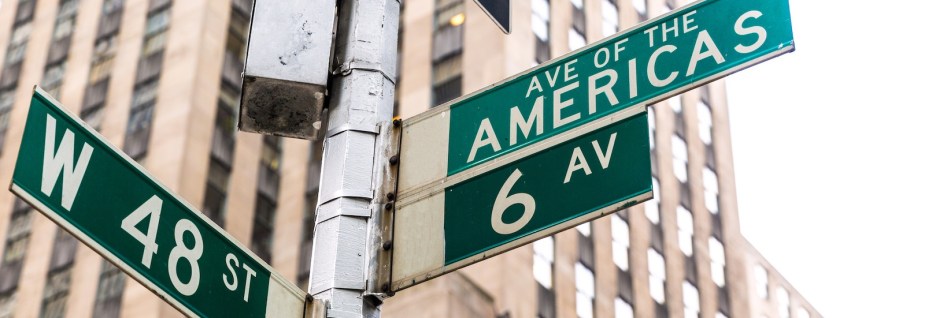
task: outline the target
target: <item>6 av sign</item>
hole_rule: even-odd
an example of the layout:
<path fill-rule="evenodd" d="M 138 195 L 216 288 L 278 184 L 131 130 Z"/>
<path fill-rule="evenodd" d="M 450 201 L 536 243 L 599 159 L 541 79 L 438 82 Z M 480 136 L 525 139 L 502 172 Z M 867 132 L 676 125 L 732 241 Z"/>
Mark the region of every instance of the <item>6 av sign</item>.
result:
<path fill-rule="evenodd" d="M 13 192 L 188 316 L 227 317 L 302 317 L 306 294 L 274 272 L 270 267 L 181 199 L 161 185 L 142 168 L 61 106 L 44 92 L 37 88 L 32 99 L 11 186 Z"/>
<path fill-rule="evenodd" d="M 402 289 L 652 197 L 645 106 L 782 54 L 794 50 L 788 0 L 701 0 L 591 45 L 405 121 L 402 126 L 401 155 L 395 216 L 392 273 L 392 289 Z"/>

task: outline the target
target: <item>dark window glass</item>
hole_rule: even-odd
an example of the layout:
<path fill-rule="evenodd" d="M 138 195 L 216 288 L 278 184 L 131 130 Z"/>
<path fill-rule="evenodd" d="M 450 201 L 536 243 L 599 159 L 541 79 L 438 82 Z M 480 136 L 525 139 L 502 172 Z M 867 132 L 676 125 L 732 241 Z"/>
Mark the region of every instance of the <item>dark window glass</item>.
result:
<path fill-rule="evenodd" d="M 634 299 L 633 294 L 633 283 L 631 274 L 618 268 L 617 271 L 618 295 L 628 303 L 632 304 Z"/>
<path fill-rule="evenodd" d="M 458 97 L 462 94 L 462 77 L 456 77 L 456 78 L 449 80 L 442 84 L 438 85 L 434 87 L 434 106 L 440 105 Z"/>
<path fill-rule="evenodd" d="M 535 54 L 537 63 L 542 63 L 549 60 L 551 55 L 550 50 L 551 52 L 549 41 L 544 41 L 538 37 L 535 36 L 535 44 L 536 42 L 535 50 L 536 48 Z"/>
<path fill-rule="evenodd" d="M 585 236 L 580 234 L 578 235 L 579 249 L 579 262 L 589 269 L 594 271 L 594 247 L 592 238 L 589 236 Z"/>
<path fill-rule="evenodd" d="M 651 227 L 650 236 L 651 236 L 650 243 L 653 249 L 657 250 L 661 254 L 663 254 L 664 246 L 664 241 L 663 237 L 664 237 L 662 228 L 660 224 L 651 224 L 650 222 Z"/>
<path fill-rule="evenodd" d="M 20 1 L 17 7 L 14 25 L 18 25 L 32 20 L 34 14 L 36 2 L 35 0 L 27 0 L 23 1 Z"/>
<path fill-rule="evenodd" d="M 692 285 L 696 286 L 697 279 L 696 262 L 694 258 L 685 256 L 684 258 L 685 272 L 685 276 L 688 281 L 693 283 Z"/>
<path fill-rule="evenodd" d="M 715 213 L 717 214 L 709 214 L 711 215 L 712 223 L 712 235 L 716 237 L 719 240 L 723 241 L 723 235 L 721 215 L 720 213 Z"/>
<path fill-rule="evenodd" d="M 572 6 L 572 26 L 577 32 L 583 36 L 587 35 L 586 34 L 586 18 L 584 10 L 573 5 Z"/>
<path fill-rule="evenodd" d="M 121 301 L 125 284 L 125 274 L 117 267 L 104 259 L 102 266 L 93 315 L 96 318 L 116 318 L 120 317 Z"/>
<path fill-rule="evenodd" d="M 73 263 L 78 242 L 71 234 L 59 229 L 57 232 L 49 267 L 49 271 L 56 271 L 70 267 Z"/>
<path fill-rule="evenodd" d="M 43 293 L 43 298 L 40 317 L 45 318 L 64 318 L 66 302 L 70 287 L 71 279 L 71 271 L 69 267 L 62 270 L 49 273 Z"/>
<path fill-rule="evenodd" d="M 668 318 L 668 309 L 666 305 L 664 304 L 660 304 L 656 303 L 655 306 L 655 317 L 658 318 Z"/>
<path fill-rule="evenodd" d="M 728 290 L 724 287 L 717 287 L 717 293 L 718 311 L 724 313 L 728 318 L 730 309 Z"/>
<path fill-rule="evenodd" d="M 554 290 L 548 289 L 538 283 L 537 284 L 538 296 L 537 300 L 537 316 L 540 318 L 553 318 L 557 316 L 555 314 L 556 310 L 555 302 L 556 303 Z"/>
<path fill-rule="evenodd" d="M 255 216 L 252 235 L 252 250 L 267 263 L 271 263 L 272 247 L 272 242 L 273 224 L 275 216 L 276 203 L 263 195 L 258 194 L 257 198 Z"/>

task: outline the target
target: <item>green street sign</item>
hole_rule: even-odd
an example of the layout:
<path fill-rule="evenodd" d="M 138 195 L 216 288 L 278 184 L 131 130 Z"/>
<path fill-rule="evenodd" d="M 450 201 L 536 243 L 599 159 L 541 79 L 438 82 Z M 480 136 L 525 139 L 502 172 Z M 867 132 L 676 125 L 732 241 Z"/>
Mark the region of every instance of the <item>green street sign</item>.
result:
<path fill-rule="evenodd" d="M 179 197 L 160 184 L 142 168 L 40 89 L 33 94 L 10 190 L 189 317 L 221 317 L 239 316 L 254 317 L 301 317 L 305 307 L 305 293 L 273 271 L 269 266 Z"/>
<path fill-rule="evenodd" d="M 645 106 L 794 50 L 788 0 L 700 0 L 483 89 L 405 120 L 402 125 L 392 267 L 392 289 L 402 289 L 622 208 L 628 203 L 640 202 L 651 197 L 650 178 L 640 179 L 635 170 L 648 173 L 649 165 L 639 166 L 633 158 L 649 158 L 648 146 L 635 148 L 623 143 L 641 144 L 648 138 L 632 128 L 632 123 L 645 111 Z M 602 170 L 609 140 L 605 138 L 608 128 L 618 131 L 609 167 Z M 569 151 L 581 148 L 582 161 Z M 586 183 L 583 178 L 602 178 L 607 179 Z M 587 144 L 597 140 L 599 149 Z"/>

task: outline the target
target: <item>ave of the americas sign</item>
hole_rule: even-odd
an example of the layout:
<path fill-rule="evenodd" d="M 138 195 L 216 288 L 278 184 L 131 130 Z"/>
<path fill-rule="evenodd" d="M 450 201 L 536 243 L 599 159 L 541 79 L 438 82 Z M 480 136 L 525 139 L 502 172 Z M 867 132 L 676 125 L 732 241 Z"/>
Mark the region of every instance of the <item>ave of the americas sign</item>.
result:
<path fill-rule="evenodd" d="M 409 119 L 402 124 L 401 152 L 394 229 L 394 247 L 391 280 L 396 291 L 410 286 L 652 197 L 645 106 L 785 53 L 794 50 L 788 1 L 784 0 L 701 0 L 466 96 Z"/>

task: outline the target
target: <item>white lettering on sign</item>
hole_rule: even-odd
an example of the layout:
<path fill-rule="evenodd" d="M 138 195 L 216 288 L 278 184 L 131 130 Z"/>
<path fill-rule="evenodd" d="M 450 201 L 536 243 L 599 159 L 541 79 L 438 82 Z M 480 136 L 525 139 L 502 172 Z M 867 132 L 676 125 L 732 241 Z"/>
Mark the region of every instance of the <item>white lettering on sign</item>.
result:
<path fill-rule="evenodd" d="M 171 251 L 168 258 L 168 271 L 171 281 L 176 289 L 182 294 L 188 296 L 192 295 L 198 290 L 200 278 L 200 270 L 198 262 L 203 253 L 202 237 L 197 227 L 189 219 L 180 219 L 175 226 L 174 237 L 177 244 Z M 191 269 L 189 281 L 184 283 L 179 277 L 177 271 L 178 263 L 181 258 L 186 259 Z M 183 237 L 185 232 L 189 232 L 194 238 L 194 242 L 192 247 L 187 247 Z"/>
<path fill-rule="evenodd" d="M 494 231 L 500 234 L 505 235 L 514 233 L 526 226 L 533 216 L 536 209 L 535 199 L 527 193 L 517 193 L 509 195 L 512 188 L 522 175 L 519 169 L 516 169 L 505 182 L 499 192 L 493 205 L 491 219 L 491 224 Z M 523 205 L 524 211 L 519 219 L 511 223 L 505 223 L 502 219 L 503 214 L 509 208 L 515 205 Z"/>
<path fill-rule="evenodd" d="M 618 75 L 616 71 L 611 69 L 605 69 L 591 76 L 588 79 L 588 93 L 589 99 L 588 114 L 594 114 L 597 110 L 597 96 L 601 94 L 605 94 L 611 107 L 619 103 L 619 101 L 612 87 L 617 83 Z M 598 80 L 606 77 L 608 79 L 607 84 L 599 87 L 597 85 Z"/>
<path fill-rule="evenodd" d="M 200 231 L 193 222 L 187 219 L 180 219 L 175 226 L 174 237 L 176 245 L 170 252 L 168 258 L 168 272 L 170 280 L 177 291 L 184 295 L 189 296 L 193 294 L 198 290 L 200 279 L 200 270 L 198 262 L 203 253 L 204 248 Z M 152 258 L 158 251 L 157 236 L 162 205 L 162 199 L 154 195 L 121 221 L 121 228 L 143 245 L 142 265 L 150 269 Z M 190 276 L 188 282 L 183 282 L 179 277 L 177 271 L 178 262 L 181 258 L 187 260 L 190 266 Z M 183 239 L 184 233 L 190 233 L 193 239 L 192 247 L 188 247 Z M 143 232 L 137 227 L 145 218 L 149 218 L 147 231 Z"/>
<path fill-rule="evenodd" d="M 493 128 L 489 119 L 485 117 L 481 122 L 474 142 L 471 148 L 467 163 L 474 160 L 479 148 L 490 145 L 494 152 L 500 151 L 501 147 Z"/>
<path fill-rule="evenodd" d="M 517 106 L 511 108 L 510 115 L 511 122 L 510 125 L 510 146 L 517 144 L 518 130 L 523 134 L 525 138 L 529 136 L 532 127 L 535 127 L 536 133 L 537 136 L 541 135 L 544 129 L 543 122 L 543 106 L 544 98 L 541 96 L 535 100 L 534 105 L 531 111 L 528 119 L 524 119 L 524 117 L 520 110 Z"/>
<path fill-rule="evenodd" d="M 159 225 L 160 216 L 162 204 L 162 200 L 158 196 L 153 196 L 145 202 L 122 220 L 121 224 L 121 228 L 131 236 L 140 242 L 144 246 L 142 263 L 145 267 L 150 268 L 153 254 L 156 254 L 158 250 L 158 245 L 156 241 L 157 230 Z M 147 232 L 143 233 L 137 228 L 138 224 L 150 216 Z"/>
<path fill-rule="evenodd" d="M 562 110 L 565 108 L 574 104 L 574 100 L 570 98 L 563 100 L 562 95 L 579 87 L 579 82 L 574 82 L 562 88 L 555 90 L 553 94 L 553 129 L 558 128 L 581 118 L 580 113 L 576 113 L 570 116 L 562 118 Z"/>
<path fill-rule="evenodd" d="M 564 127 L 591 117 L 600 112 L 605 112 L 622 102 L 640 102 L 632 100 L 641 97 L 640 87 L 652 89 L 645 84 L 660 88 L 675 84 L 685 85 L 697 75 L 698 69 L 724 64 L 730 58 L 729 53 L 747 54 L 756 51 L 765 44 L 768 38 L 768 29 L 756 24 L 763 13 L 754 10 L 743 13 L 731 27 L 742 40 L 733 47 L 719 47 L 713 37 L 717 30 L 708 30 L 697 23 L 697 9 L 682 14 L 643 30 L 641 45 L 645 46 L 647 40 L 652 52 L 643 54 L 633 48 L 634 43 L 628 38 L 617 40 L 611 45 L 602 45 L 594 49 L 593 54 L 579 54 L 571 59 L 558 62 L 530 76 L 525 98 L 532 99 L 533 107 L 521 104 L 529 101 L 516 102 L 521 105 L 510 107 L 510 118 L 506 120 L 495 117 L 482 118 L 470 150 L 467 163 L 473 163 L 479 156 L 493 155 L 502 151 L 501 142 L 507 147 L 514 147 L 535 140 Z M 581 171 L 581 158 L 575 157 L 575 164 Z M 580 65 L 594 65 L 593 73 Z M 500 142 L 496 132 L 509 139 Z M 494 128 L 493 123 L 503 125 Z M 684 67 L 684 58 L 688 64 Z"/>
<path fill-rule="evenodd" d="M 237 273 L 235 267 L 239 267 L 238 258 L 234 254 L 230 253 L 226 255 L 226 265 L 231 276 L 231 282 L 228 281 L 228 275 L 222 274 L 225 286 L 231 291 L 236 291 L 238 286 Z M 256 276 L 256 272 L 246 264 L 241 264 L 246 273 L 245 277 L 245 286 L 243 298 L 245 302 L 248 302 L 249 298 L 250 283 L 252 278 Z M 234 268 L 232 265 L 234 263 Z"/>
<path fill-rule="evenodd" d="M 667 78 L 661 79 L 656 75 L 655 70 L 655 65 L 659 56 L 664 53 L 671 53 L 675 51 L 677 47 L 673 45 L 666 45 L 657 49 L 652 55 L 648 62 L 647 72 L 648 78 L 650 82 L 653 86 L 660 87 L 666 86 L 675 80 L 678 74 L 678 71 L 672 71 Z"/>
<path fill-rule="evenodd" d="M 587 176 L 593 173 L 591 168 L 587 162 L 587 160 L 581 147 L 574 147 L 571 158 L 568 166 L 563 184 L 567 184 L 571 181 L 573 173 L 580 170 Z M 596 139 L 591 143 L 602 170 L 605 170 L 609 167 L 617 133 L 615 132 L 610 135 L 607 148 L 605 150 L 601 148 L 599 143 Z"/>
<path fill-rule="evenodd" d="M 723 57 L 709 33 L 706 30 L 699 32 L 686 74 L 687 77 L 693 75 L 699 62 L 705 58 L 712 57 L 717 64 L 721 64 L 725 62 L 725 58 Z M 704 46 L 706 46 L 707 51 L 703 51 Z"/>
<path fill-rule="evenodd" d="M 59 177 L 63 173 L 61 206 L 70 211 L 86 171 L 93 149 L 89 144 L 84 143 L 76 165 L 74 165 L 74 134 L 66 128 L 57 152 L 54 151 L 56 135 L 56 121 L 51 115 L 47 115 L 41 189 L 45 195 L 50 196 Z"/>
<path fill-rule="evenodd" d="M 740 44 L 735 47 L 735 50 L 740 53 L 745 54 L 750 53 L 758 49 L 766 41 L 767 35 L 766 29 L 760 26 L 744 27 L 743 25 L 745 21 L 750 18 L 758 19 L 762 16 L 762 12 L 753 10 L 747 12 L 738 18 L 734 27 L 736 34 L 743 35 L 756 34 L 759 38 L 752 44 L 747 46 Z"/>

